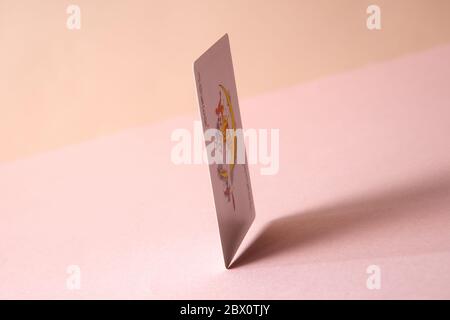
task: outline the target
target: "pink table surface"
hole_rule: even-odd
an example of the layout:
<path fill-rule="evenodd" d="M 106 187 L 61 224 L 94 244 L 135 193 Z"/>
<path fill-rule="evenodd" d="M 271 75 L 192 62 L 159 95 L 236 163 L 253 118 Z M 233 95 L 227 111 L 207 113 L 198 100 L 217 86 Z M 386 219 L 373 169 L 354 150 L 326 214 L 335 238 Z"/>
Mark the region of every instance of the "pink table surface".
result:
<path fill-rule="evenodd" d="M 175 166 L 170 160 L 172 130 L 183 127 L 191 129 L 198 115 L 180 117 L 0 165 L 0 298 L 291 298 L 450 298 L 450 50 L 450 46 L 443 46 L 429 51 L 270 93 L 242 101 L 242 115 L 245 128 L 280 128 L 280 172 L 273 176 L 261 176 L 257 164 L 250 167 L 257 217 L 239 252 L 233 269 L 224 268 L 207 167 L 203 165 Z M 366 268 L 373 263 L 381 267 L 381 290 L 366 289 Z M 66 289 L 67 265 L 79 265 L 81 269 L 81 290 Z"/>

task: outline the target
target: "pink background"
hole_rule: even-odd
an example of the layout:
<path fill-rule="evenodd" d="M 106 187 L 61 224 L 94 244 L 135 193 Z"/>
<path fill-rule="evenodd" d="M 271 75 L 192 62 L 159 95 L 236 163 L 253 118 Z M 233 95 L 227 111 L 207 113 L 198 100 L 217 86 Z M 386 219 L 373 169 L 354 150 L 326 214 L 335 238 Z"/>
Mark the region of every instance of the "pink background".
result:
<path fill-rule="evenodd" d="M 226 298 L 450 298 L 450 141 L 450 45 L 442 46 L 310 82 L 242 99 L 241 110 L 244 128 L 280 128 L 280 172 L 274 176 L 260 176 L 258 166 L 250 166 L 256 209 L 256 220 L 242 246 L 234 269 L 224 269 L 207 167 L 202 165 L 176 166 L 170 162 L 170 133 L 176 128 L 191 128 L 196 115 L 176 116 L 150 124 L 0 164 L 0 298 Z M 81 290 L 70 291 L 66 287 L 66 267 L 72 263 L 81 267 Z M 368 290 L 366 268 L 373 264 L 379 265 L 382 273 L 381 290 Z"/>

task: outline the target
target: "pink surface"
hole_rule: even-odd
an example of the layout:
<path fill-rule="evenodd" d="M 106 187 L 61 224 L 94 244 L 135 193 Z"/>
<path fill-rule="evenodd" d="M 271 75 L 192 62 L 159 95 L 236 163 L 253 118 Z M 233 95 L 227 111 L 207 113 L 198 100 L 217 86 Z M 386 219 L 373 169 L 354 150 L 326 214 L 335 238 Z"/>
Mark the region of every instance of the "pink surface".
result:
<path fill-rule="evenodd" d="M 192 128 L 193 117 L 184 117 L 137 129 L 25 159 L 0 165 L 0 298 L 383 298 L 450 298 L 450 141 L 450 45 L 424 53 L 256 97 L 242 102 L 242 119 L 246 128 L 280 128 L 280 172 L 274 176 L 260 176 L 258 166 L 250 166 L 256 209 L 256 221 L 238 253 L 238 259 L 230 271 L 224 268 L 207 167 L 202 165 L 176 166 L 170 162 L 170 132 L 179 127 Z M 381 290 L 366 289 L 366 268 L 373 263 L 379 265 L 382 273 Z M 70 291 L 66 287 L 66 267 L 72 264 L 81 266 L 81 290 Z"/>

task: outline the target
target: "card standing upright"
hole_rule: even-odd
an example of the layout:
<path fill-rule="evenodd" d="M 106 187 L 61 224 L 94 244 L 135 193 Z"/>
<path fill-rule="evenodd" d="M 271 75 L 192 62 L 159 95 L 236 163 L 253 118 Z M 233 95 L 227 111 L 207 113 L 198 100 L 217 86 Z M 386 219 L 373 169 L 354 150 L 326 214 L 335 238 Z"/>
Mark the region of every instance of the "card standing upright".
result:
<path fill-rule="evenodd" d="M 194 73 L 205 142 L 215 206 L 218 222 L 221 242 L 225 265 L 228 269 L 242 241 L 255 218 L 255 211 L 242 129 L 242 125 L 234 73 L 229 40 L 228 35 L 226 34 L 220 39 L 194 62 Z"/>

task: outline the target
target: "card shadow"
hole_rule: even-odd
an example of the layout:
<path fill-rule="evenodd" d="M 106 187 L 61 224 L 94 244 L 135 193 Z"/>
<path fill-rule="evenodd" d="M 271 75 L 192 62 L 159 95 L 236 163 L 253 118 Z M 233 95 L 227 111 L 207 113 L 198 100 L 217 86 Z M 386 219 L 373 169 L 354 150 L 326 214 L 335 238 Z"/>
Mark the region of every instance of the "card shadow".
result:
<path fill-rule="evenodd" d="M 450 200 L 450 174 L 446 173 L 419 180 L 414 183 L 371 194 L 363 195 L 308 211 L 293 214 L 273 220 L 267 224 L 255 238 L 231 264 L 230 269 L 250 264 L 263 259 L 291 251 L 322 241 L 330 241 L 355 229 L 363 230 L 375 227 L 379 228 L 391 223 L 406 222 L 408 219 L 409 207 L 435 202 L 441 199 Z"/>

